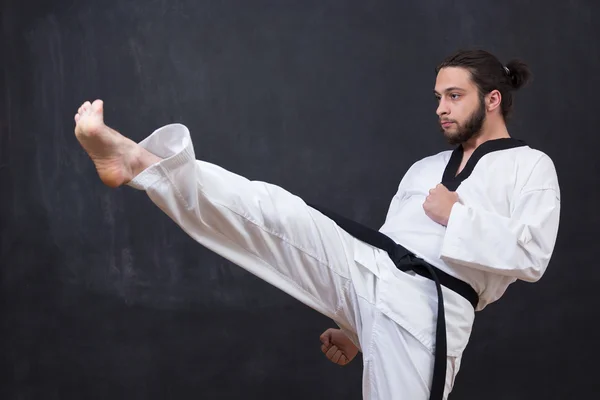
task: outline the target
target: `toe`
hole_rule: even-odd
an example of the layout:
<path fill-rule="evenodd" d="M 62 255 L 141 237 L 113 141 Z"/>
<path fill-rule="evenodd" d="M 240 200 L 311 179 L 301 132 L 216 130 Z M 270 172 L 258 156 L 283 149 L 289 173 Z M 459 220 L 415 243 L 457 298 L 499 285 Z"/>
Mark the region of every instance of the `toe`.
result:
<path fill-rule="evenodd" d="M 92 111 L 97 112 L 102 112 L 103 108 L 103 101 L 99 99 L 98 99 L 94 101 L 92 105 L 91 104 Z"/>
<path fill-rule="evenodd" d="M 91 103 L 88 101 L 86 101 L 83 105 L 82 107 L 84 112 L 85 112 L 89 111 L 91 107 Z"/>

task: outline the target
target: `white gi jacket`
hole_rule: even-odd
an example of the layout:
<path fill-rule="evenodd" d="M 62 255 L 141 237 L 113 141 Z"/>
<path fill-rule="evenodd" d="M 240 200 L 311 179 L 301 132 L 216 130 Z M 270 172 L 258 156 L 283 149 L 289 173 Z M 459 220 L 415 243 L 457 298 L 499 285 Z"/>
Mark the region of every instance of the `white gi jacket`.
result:
<path fill-rule="evenodd" d="M 430 188 L 435 187 L 449 162 L 452 152 L 447 150 L 414 163 L 403 178 L 391 203 L 385 223 L 380 230 L 436 267 L 468 283 L 478 292 L 480 297 L 479 310 L 500 298 L 510 284 L 518 279 L 529 282 L 534 282 L 540 279 L 548 266 L 557 237 L 560 209 L 560 193 L 557 175 L 552 160 L 544 153 L 526 146 L 488 152 L 477 163 L 474 169 L 456 190 L 460 200 L 452 209 L 447 227 L 441 226 L 427 217 L 421 209 Z"/>

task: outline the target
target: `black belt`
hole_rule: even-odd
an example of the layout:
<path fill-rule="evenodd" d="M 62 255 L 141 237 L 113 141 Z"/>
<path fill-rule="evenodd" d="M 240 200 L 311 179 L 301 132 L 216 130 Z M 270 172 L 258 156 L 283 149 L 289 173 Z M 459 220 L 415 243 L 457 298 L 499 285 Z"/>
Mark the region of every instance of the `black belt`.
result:
<path fill-rule="evenodd" d="M 310 205 L 332 219 L 339 226 L 355 238 L 370 244 L 387 252 L 391 259 L 398 268 L 403 271 L 411 270 L 420 275 L 435 281 L 438 297 L 438 314 L 436 329 L 435 360 L 430 396 L 430 400 L 442 400 L 444 392 L 446 373 L 447 342 L 444 303 L 441 285 L 446 287 L 466 298 L 476 309 L 479 299 L 478 295 L 470 285 L 446 273 L 417 257 L 402 246 L 396 243 L 390 238 L 382 233 L 339 215 L 323 208 Z"/>

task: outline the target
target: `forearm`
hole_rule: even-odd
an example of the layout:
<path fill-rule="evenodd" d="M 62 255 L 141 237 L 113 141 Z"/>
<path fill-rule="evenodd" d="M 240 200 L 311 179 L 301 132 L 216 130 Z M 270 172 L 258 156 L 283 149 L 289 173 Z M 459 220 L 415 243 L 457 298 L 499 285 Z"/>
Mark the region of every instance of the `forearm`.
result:
<path fill-rule="evenodd" d="M 557 235 L 560 208 L 558 200 L 552 192 L 537 195 L 538 201 L 529 203 L 527 207 L 512 217 L 506 217 L 486 211 L 478 210 L 458 203 L 453 207 L 449 220 L 441 252 L 441 258 L 448 262 L 532 282 L 539 280 L 544 273 L 552 255 Z"/>

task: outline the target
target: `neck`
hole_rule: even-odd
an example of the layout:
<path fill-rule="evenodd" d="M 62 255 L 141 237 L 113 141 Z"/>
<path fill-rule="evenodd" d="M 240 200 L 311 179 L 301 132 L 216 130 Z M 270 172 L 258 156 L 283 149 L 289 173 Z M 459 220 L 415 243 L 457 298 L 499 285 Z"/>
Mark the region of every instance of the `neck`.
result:
<path fill-rule="evenodd" d="M 462 144 L 463 150 L 465 153 L 469 153 L 473 152 L 476 148 L 485 142 L 492 140 L 504 138 L 511 138 L 505 125 L 502 121 L 501 123 L 491 124 L 483 126 L 480 134 L 470 139 L 466 142 Z"/>

